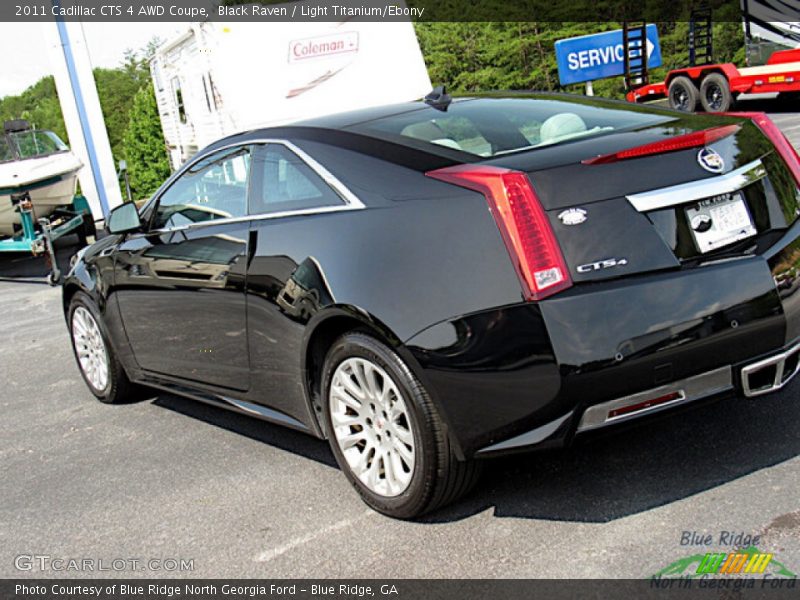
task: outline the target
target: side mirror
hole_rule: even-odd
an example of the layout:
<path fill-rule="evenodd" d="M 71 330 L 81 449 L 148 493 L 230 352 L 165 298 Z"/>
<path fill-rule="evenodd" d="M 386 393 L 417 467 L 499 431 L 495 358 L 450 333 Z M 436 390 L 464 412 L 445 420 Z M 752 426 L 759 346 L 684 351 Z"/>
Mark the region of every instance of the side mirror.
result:
<path fill-rule="evenodd" d="M 136 205 L 132 202 L 126 202 L 112 210 L 109 214 L 107 223 L 110 234 L 119 234 L 142 230 L 142 225 Z"/>

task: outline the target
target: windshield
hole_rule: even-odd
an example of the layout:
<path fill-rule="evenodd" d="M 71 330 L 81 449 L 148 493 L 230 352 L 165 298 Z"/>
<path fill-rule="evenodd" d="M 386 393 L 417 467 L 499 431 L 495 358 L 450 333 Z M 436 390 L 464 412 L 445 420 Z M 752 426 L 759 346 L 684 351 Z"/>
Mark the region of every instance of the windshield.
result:
<path fill-rule="evenodd" d="M 483 157 L 497 156 L 518 151 L 559 144 L 573 140 L 592 137 L 620 130 L 655 124 L 668 121 L 670 117 L 631 110 L 626 107 L 616 108 L 612 106 L 554 99 L 510 98 L 482 98 L 454 101 L 445 112 L 430 107 L 382 118 L 357 125 L 356 129 L 378 137 L 391 138 L 397 136 L 419 140 Z"/>
<path fill-rule="evenodd" d="M 24 159 L 43 156 L 67 150 L 67 146 L 60 140 L 56 134 L 50 131 L 42 130 L 29 130 L 27 131 L 9 133 L 8 136 L 12 143 L 19 159 Z M 2 156 L 2 145 L 0 145 L 0 156 Z"/>
<path fill-rule="evenodd" d="M 14 157 L 13 153 L 9 144 L 5 137 L 0 137 L 0 162 L 8 161 L 13 159 Z"/>

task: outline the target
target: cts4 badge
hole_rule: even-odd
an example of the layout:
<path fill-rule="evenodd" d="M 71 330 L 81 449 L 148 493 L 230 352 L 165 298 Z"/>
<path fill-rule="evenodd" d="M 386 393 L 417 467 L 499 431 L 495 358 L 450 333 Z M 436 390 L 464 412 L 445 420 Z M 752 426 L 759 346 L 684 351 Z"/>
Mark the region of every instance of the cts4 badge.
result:
<path fill-rule="evenodd" d="M 576 270 L 579 273 L 587 273 L 629 264 L 626 258 L 610 258 L 578 266 Z"/>
<path fill-rule="evenodd" d="M 703 147 L 698 153 L 697 160 L 702 168 L 712 173 L 719 173 L 723 172 L 725 164 L 721 155 L 712 148 L 708 147 Z"/>
<path fill-rule="evenodd" d="M 558 216 L 559 219 L 563 224 L 568 226 L 581 224 L 587 220 L 587 211 L 581 208 L 571 208 L 561 212 Z"/>

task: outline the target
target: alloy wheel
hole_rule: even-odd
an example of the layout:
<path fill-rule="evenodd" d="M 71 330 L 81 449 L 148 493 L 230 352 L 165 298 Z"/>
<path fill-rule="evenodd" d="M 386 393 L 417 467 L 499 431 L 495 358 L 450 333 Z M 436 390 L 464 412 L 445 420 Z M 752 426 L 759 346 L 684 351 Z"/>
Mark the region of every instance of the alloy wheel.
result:
<path fill-rule="evenodd" d="M 329 395 L 329 403 L 333 435 L 352 473 L 373 493 L 386 497 L 398 496 L 408 488 L 414 472 L 415 458 L 415 445 L 412 421 L 407 404 L 394 381 L 384 369 L 367 359 L 354 357 L 341 361 L 332 377 Z"/>
<path fill-rule="evenodd" d="M 718 111 L 722 105 L 723 101 L 723 92 L 719 85 L 713 83 L 708 85 L 705 95 L 706 102 L 709 108 L 710 108 L 714 111 Z"/>
<path fill-rule="evenodd" d="M 109 370 L 109 359 L 107 349 L 98 325 L 93 315 L 84 306 L 78 306 L 72 314 L 72 336 L 80 367 L 90 385 L 98 392 L 103 392 L 108 384 Z"/>
<path fill-rule="evenodd" d="M 686 112 L 689 110 L 688 104 L 689 104 L 688 98 L 689 96 L 687 92 L 680 88 L 678 90 L 674 91 L 672 95 L 672 99 L 673 107 L 678 110 Z"/>

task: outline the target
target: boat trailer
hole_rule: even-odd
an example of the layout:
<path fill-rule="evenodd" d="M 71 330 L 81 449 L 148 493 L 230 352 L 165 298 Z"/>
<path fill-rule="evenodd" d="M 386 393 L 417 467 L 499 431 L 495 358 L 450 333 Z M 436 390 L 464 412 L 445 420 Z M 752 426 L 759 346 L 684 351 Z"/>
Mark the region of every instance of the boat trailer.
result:
<path fill-rule="evenodd" d="M 47 218 L 36 218 L 29 192 L 24 192 L 10 196 L 15 211 L 20 215 L 21 229 L 14 236 L 0 241 L 0 252 L 30 252 L 35 256 L 44 256 L 50 268 L 48 282 L 54 286 L 61 282 L 61 272 L 58 267 L 53 241 L 71 233 L 77 233 L 82 246 L 87 244 L 87 238 L 96 234 L 95 223 L 86 197 L 75 195 L 72 204 L 58 208 Z"/>

